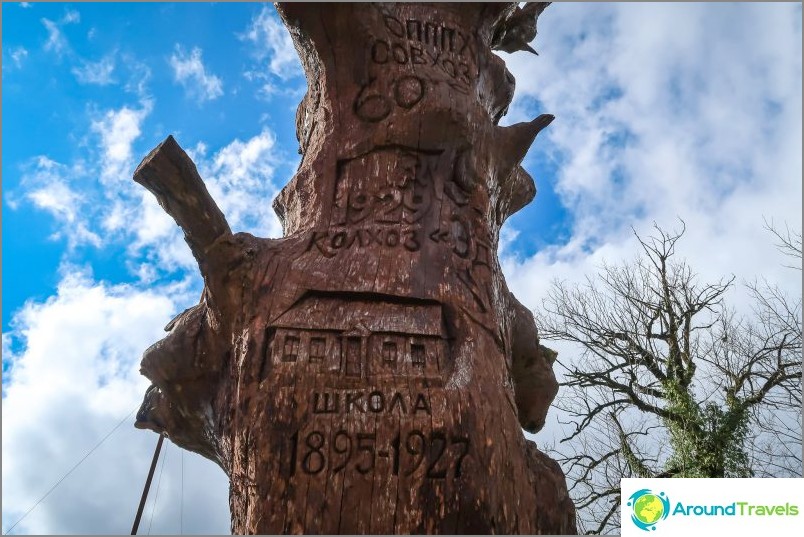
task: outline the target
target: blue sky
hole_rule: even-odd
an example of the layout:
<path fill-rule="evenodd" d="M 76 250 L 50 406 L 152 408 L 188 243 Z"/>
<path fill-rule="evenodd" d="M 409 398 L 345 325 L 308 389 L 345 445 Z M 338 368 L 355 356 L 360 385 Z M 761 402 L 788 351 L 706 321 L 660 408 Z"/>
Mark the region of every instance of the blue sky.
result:
<path fill-rule="evenodd" d="M 270 202 L 298 166 L 294 111 L 306 87 L 296 54 L 271 4 L 135 3 L 2 3 L 3 531 L 25 512 L 54 481 L 139 402 L 148 383 L 138 373 L 139 358 L 175 313 L 197 302 L 201 284 L 195 264 L 175 225 L 131 176 L 138 162 L 170 133 L 190 153 L 233 228 L 263 236 L 282 235 Z M 637 251 L 632 232 L 648 233 L 653 222 L 670 228 L 682 217 L 688 225 L 683 254 L 705 279 L 734 273 L 742 283 L 763 275 L 793 296 L 801 296 L 800 272 L 788 270 L 763 225 L 763 218 L 801 230 L 801 4 L 571 4 L 554 4 L 543 14 L 534 46 L 541 55 L 501 53 L 517 80 L 516 96 L 504 124 L 526 120 L 546 111 L 557 116 L 524 160 L 540 191 L 535 201 L 507 222 L 499 255 L 510 286 L 524 304 L 537 309 L 552 277 L 581 281 L 603 262 L 628 259 Z M 97 453 L 29 516 L 14 533 L 127 533 L 156 438 L 125 425 Z M 196 456 L 185 453 L 185 532 L 228 532 L 227 484 L 219 469 Z M 179 532 L 180 451 L 170 445 L 153 532 Z M 536 442 L 552 442 L 560 430 L 554 415 Z M 728 299 L 738 310 L 747 308 L 746 295 L 738 288 Z M 558 343 L 559 352 L 574 352 Z"/>

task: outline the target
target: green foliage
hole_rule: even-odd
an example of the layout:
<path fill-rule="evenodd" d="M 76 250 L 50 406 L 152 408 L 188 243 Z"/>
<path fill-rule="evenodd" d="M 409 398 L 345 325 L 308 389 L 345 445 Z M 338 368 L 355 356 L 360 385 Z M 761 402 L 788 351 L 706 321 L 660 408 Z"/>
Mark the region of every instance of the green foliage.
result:
<path fill-rule="evenodd" d="M 678 382 L 666 381 L 664 387 L 668 411 L 682 419 L 678 420 L 663 420 L 669 434 L 672 453 L 665 467 L 674 477 L 703 478 L 732 477 L 751 477 L 750 461 L 746 451 L 746 442 L 749 431 L 750 415 L 744 405 L 737 401 L 733 396 L 727 397 L 722 406 L 712 402 L 699 405 L 688 388 L 683 388 Z"/>

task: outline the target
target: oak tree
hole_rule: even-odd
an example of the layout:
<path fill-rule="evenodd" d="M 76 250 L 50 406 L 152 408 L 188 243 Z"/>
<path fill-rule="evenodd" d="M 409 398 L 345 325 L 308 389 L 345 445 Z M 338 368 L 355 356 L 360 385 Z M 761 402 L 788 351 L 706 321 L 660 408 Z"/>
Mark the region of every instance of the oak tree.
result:
<path fill-rule="evenodd" d="M 681 230 L 669 232 L 657 227 L 651 237 L 636 236 L 642 251 L 633 262 L 605 265 L 581 286 L 554 281 L 538 315 L 542 339 L 572 342 L 584 350 L 580 355 L 558 358 L 564 377 L 558 405 L 571 427 L 556 452 L 569 479 L 583 529 L 590 533 L 619 532 L 620 479 L 630 477 L 786 477 L 801 476 L 801 300 L 788 297 L 777 287 L 764 282 L 746 286 L 753 305 L 751 315 L 740 315 L 726 305 L 725 297 L 736 286 L 733 275 L 703 283 L 689 264 L 678 255 L 677 246 L 684 233 L 683 221 Z"/>

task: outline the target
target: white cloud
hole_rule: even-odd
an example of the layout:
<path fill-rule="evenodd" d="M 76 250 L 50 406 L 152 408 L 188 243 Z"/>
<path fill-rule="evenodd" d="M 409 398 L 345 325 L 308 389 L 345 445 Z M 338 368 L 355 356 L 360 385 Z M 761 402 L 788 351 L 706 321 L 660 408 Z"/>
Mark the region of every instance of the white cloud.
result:
<path fill-rule="evenodd" d="M 103 152 L 101 168 L 101 178 L 104 183 L 118 183 L 122 181 L 130 181 L 133 170 L 132 144 L 140 136 L 142 123 L 153 107 L 152 101 L 144 101 L 139 109 L 135 109 L 125 106 L 117 110 L 109 110 L 99 119 L 92 122 L 92 130 L 101 137 L 101 147 Z"/>
<path fill-rule="evenodd" d="M 41 21 L 45 27 L 48 33 L 48 38 L 43 48 L 47 51 L 52 51 L 59 54 L 67 47 L 67 43 L 61 32 L 57 23 L 48 19 L 44 18 Z"/>
<path fill-rule="evenodd" d="M 30 191 L 27 195 L 37 208 L 48 210 L 54 213 L 65 220 L 69 224 L 75 222 L 77 205 L 81 197 L 62 182 L 54 182 L 44 187 Z"/>
<path fill-rule="evenodd" d="M 762 228 L 763 216 L 793 223 L 801 220 L 801 71 L 799 5 L 776 4 L 771 7 L 742 4 L 554 4 L 541 16 L 536 46 L 541 56 L 501 54 L 518 81 L 511 121 L 525 119 L 531 113 L 551 112 L 558 117 L 533 146 L 558 164 L 556 191 L 573 219 L 571 239 L 518 263 L 510 259 L 507 265 L 512 285 L 519 289 L 528 305 L 537 305 L 551 276 L 590 272 L 605 257 L 611 261 L 628 257 L 637 250 L 629 227 L 648 233 L 653 222 L 672 228 L 678 216 L 686 220 L 685 250 L 690 261 L 707 279 L 734 272 L 745 280 L 762 273 L 778 279 L 792 294 L 800 294 L 800 280 L 782 268 L 769 236 Z"/>
<path fill-rule="evenodd" d="M 219 204 L 233 229 L 248 231 L 260 236 L 277 237 L 282 235 L 281 225 L 274 213 L 271 204 L 283 181 L 278 181 L 275 176 L 277 168 L 287 163 L 287 158 L 277 151 L 275 137 L 267 128 L 260 133 L 244 142 L 237 139 L 221 149 L 208 161 L 202 161 L 200 166 L 208 175 L 206 179 L 210 192 Z"/>
<path fill-rule="evenodd" d="M 80 14 L 74 10 L 68 10 L 62 18 L 57 23 L 44 17 L 40 20 L 47 30 L 48 36 L 44 46 L 44 50 L 53 52 L 60 56 L 69 49 L 69 45 L 60 28 L 67 24 L 71 24 L 80 22 Z"/>
<path fill-rule="evenodd" d="M 19 5 L 23 8 L 31 8 L 32 6 L 32 4 L 28 2 L 20 2 Z"/>
<path fill-rule="evenodd" d="M 22 66 L 22 62 L 28 57 L 28 50 L 21 46 L 9 48 L 9 55 L 14 66 L 14 67 L 19 68 Z"/>
<path fill-rule="evenodd" d="M 258 135 L 242 143 L 238 138 L 220 150 L 214 157 L 214 171 L 223 176 L 222 180 L 229 186 L 237 185 L 252 188 L 259 186 L 260 180 L 273 175 L 275 163 L 272 152 L 275 145 L 275 138 L 270 131 L 264 130 Z"/>
<path fill-rule="evenodd" d="M 72 183 L 78 168 L 72 168 L 54 161 L 44 156 L 39 156 L 27 164 L 22 177 L 23 197 L 35 207 L 51 214 L 59 225 L 56 232 L 50 237 L 55 240 L 65 238 L 71 250 L 79 244 L 87 243 L 96 246 L 102 244 L 98 234 L 90 230 L 89 224 L 84 213 L 86 197 L 73 188 Z M 11 208 L 19 207 L 19 200 L 16 192 L 12 192 L 8 199 Z"/>
<path fill-rule="evenodd" d="M 197 264 L 185 242 L 181 231 L 171 217 L 161 208 L 153 195 L 144 188 L 140 188 L 137 194 L 138 204 L 132 208 L 133 221 L 137 223 L 131 231 L 136 238 L 129 248 L 131 252 L 137 252 L 144 251 L 148 259 L 156 264 L 164 270 L 184 269 L 190 271 L 196 270 Z"/>
<path fill-rule="evenodd" d="M 115 54 L 109 54 L 96 62 L 82 61 L 81 67 L 73 67 L 72 72 L 80 83 L 87 84 L 108 85 L 114 83 L 112 75 L 116 65 Z"/>
<path fill-rule="evenodd" d="M 162 336 L 162 327 L 178 311 L 198 297 L 183 285 L 145 289 L 124 285 L 111 286 L 93 281 L 90 275 L 80 271 L 67 273 L 59 284 L 57 294 L 41 303 L 29 302 L 12 319 L 13 332 L 3 334 L 3 359 L 12 363 L 3 383 L 3 529 L 4 533 L 70 468 L 129 412 L 138 407 L 148 382 L 137 372 L 142 351 Z M 132 415 L 121 427 L 17 527 L 13 533 L 63 534 L 126 533 L 130 527 L 156 440 L 154 433 L 135 430 Z M 185 532 L 226 533 L 229 524 L 225 477 L 216 465 L 193 454 L 185 457 L 184 509 L 194 514 L 185 518 Z M 180 463 L 175 447 L 166 442 L 168 459 L 153 527 L 155 533 L 178 532 Z M 141 528 L 148 527 L 150 504 Z M 151 490 L 151 499 L 155 495 L 156 481 Z"/>
<path fill-rule="evenodd" d="M 180 46 L 176 44 L 176 49 L 169 61 L 174 73 L 174 79 L 184 87 L 187 93 L 201 102 L 215 99 L 223 95 L 223 86 L 220 78 L 208 73 L 202 61 L 202 52 L 200 48 L 194 47 L 188 56 Z"/>
<path fill-rule="evenodd" d="M 64 24 L 76 23 L 80 22 L 80 13 L 74 10 L 68 10 L 65 14 L 65 16 L 61 19 L 61 23 Z"/>
<path fill-rule="evenodd" d="M 276 76 L 284 80 L 303 75 L 298 56 L 288 31 L 278 19 L 275 10 L 265 5 L 257 16 L 253 18 L 250 25 L 244 33 L 238 36 L 244 40 L 249 41 L 253 46 L 253 53 L 259 62 L 268 59 L 268 69 Z"/>
<path fill-rule="evenodd" d="M 128 78 L 124 87 L 125 91 L 132 93 L 138 96 L 141 102 L 148 102 L 153 100 L 149 90 L 148 85 L 152 74 L 149 66 L 130 55 L 124 54 L 121 58 L 121 65 L 125 66 L 128 73 Z"/>
<path fill-rule="evenodd" d="M 152 101 L 145 101 L 137 108 L 126 106 L 105 111 L 90 123 L 91 132 L 98 137 L 99 144 L 90 147 L 89 162 L 78 159 L 68 166 L 44 156 L 35 157 L 23 165 L 20 185 L 7 193 L 6 200 L 10 208 L 17 209 L 23 200 L 52 215 L 59 226 L 51 239 L 66 239 L 70 254 L 77 245 L 89 244 L 98 247 L 125 234 L 134 234 L 137 228 L 131 226 L 144 191 L 131 181 L 135 164 L 132 146 L 141 134 L 142 123 L 153 107 Z"/>

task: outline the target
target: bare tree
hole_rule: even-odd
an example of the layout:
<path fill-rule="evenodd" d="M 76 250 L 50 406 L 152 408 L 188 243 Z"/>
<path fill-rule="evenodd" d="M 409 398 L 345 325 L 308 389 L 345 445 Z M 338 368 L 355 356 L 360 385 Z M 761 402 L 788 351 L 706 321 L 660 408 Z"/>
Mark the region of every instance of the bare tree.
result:
<path fill-rule="evenodd" d="M 787 256 L 798 260 L 797 265 L 787 267 L 801 271 L 802 247 L 802 233 L 790 229 L 786 223 L 784 232 L 771 221 L 769 223 L 766 218 L 764 224 L 765 229 L 772 233 L 777 240 L 776 245 L 780 252 Z"/>
<path fill-rule="evenodd" d="M 560 281 L 554 282 L 539 314 L 542 339 L 572 342 L 584 349 L 581 356 L 558 360 L 564 377 L 558 404 L 571 429 L 556 452 L 570 480 L 571 493 L 579 511 L 581 528 L 588 533 L 619 532 L 620 479 L 626 477 L 698 477 L 801 476 L 801 301 L 788 299 L 778 288 L 766 284 L 749 286 L 754 305 L 751 317 L 739 316 L 724 304 L 724 297 L 734 283 L 734 276 L 702 284 L 691 267 L 677 256 L 676 246 L 684 233 L 683 221 L 681 231 L 667 232 L 657 227 L 654 236 L 644 239 L 638 235 L 641 255 L 630 263 L 603 266 L 601 272 L 577 287 Z"/>
<path fill-rule="evenodd" d="M 780 399 L 768 398 L 765 405 L 757 405 L 754 410 L 757 434 L 751 439 L 752 443 L 750 452 L 755 458 L 756 473 L 757 477 L 790 476 L 802 476 L 802 449 L 801 434 L 802 426 L 801 399 L 802 393 L 800 388 L 791 394 L 778 392 L 772 396 Z M 747 284 L 754 301 L 754 313 L 761 321 L 761 325 L 774 332 L 784 334 L 797 334 L 800 342 L 801 330 L 801 300 L 793 301 L 776 285 L 763 278 Z M 796 271 L 802 271 L 802 236 L 800 231 L 792 230 L 785 222 L 784 231 L 772 221 L 765 220 L 764 227 L 775 237 L 777 249 L 795 263 L 783 265 Z M 799 412 L 790 412 L 786 410 L 798 405 Z"/>

